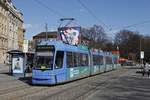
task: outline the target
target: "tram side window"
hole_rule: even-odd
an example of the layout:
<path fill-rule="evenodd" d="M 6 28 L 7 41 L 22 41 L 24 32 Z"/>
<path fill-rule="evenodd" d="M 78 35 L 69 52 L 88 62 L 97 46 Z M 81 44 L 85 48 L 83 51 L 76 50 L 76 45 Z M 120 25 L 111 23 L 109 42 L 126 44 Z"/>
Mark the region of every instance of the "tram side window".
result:
<path fill-rule="evenodd" d="M 106 57 L 106 63 L 108 64 L 112 64 L 112 58 L 110 57 Z"/>
<path fill-rule="evenodd" d="M 96 65 L 96 55 L 93 55 L 93 65 Z"/>
<path fill-rule="evenodd" d="M 87 67 L 88 65 L 89 60 L 87 59 L 89 59 L 87 54 L 85 54 L 86 57 L 85 64 Z"/>
<path fill-rule="evenodd" d="M 110 64 L 109 57 L 106 57 L 106 63 L 109 64 Z"/>
<path fill-rule="evenodd" d="M 78 58 L 78 66 L 82 66 L 81 62 L 82 62 L 81 54 L 79 53 L 77 53 L 78 57 L 77 60 Z"/>
<path fill-rule="evenodd" d="M 99 56 L 97 55 L 93 55 L 93 65 L 99 65 L 100 61 L 99 63 Z"/>
<path fill-rule="evenodd" d="M 81 52 L 80 57 L 80 65 L 83 66 L 88 66 L 88 55 L 86 54 L 82 54 Z"/>
<path fill-rule="evenodd" d="M 111 56 L 110 59 L 110 64 L 113 64 L 113 61 Z"/>
<path fill-rule="evenodd" d="M 78 55 L 78 66 L 82 66 L 82 57 L 81 59 L 82 56 L 79 52 Z"/>
<path fill-rule="evenodd" d="M 55 68 L 58 69 L 63 67 L 63 61 L 64 55 L 64 51 L 57 51 L 55 63 Z"/>
<path fill-rule="evenodd" d="M 117 57 L 114 57 L 113 61 L 114 59 L 114 64 L 117 64 L 117 59 L 118 61 Z"/>
<path fill-rule="evenodd" d="M 100 65 L 103 65 L 103 56 L 100 56 Z"/>
<path fill-rule="evenodd" d="M 73 57 L 74 67 L 78 67 L 79 63 L 79 54 L 77 53 L 73 53 Z"/>
<path fill-rule="evenodd" d="M 74 66 L 73 61 L 73 53 L 71 52 L 67 52 L 67 67 L 73 67 Z"/>

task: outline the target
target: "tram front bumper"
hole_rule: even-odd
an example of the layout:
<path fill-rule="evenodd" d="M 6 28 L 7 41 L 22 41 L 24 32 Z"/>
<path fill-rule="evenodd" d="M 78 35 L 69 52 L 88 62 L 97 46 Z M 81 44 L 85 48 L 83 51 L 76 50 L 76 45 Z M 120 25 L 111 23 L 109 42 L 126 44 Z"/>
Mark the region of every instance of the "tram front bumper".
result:
<path fill-rule="evenodd" d="M 35 84 L 39 85 L 37 84 L 42 85 L 48 85 L 55 84 L 56 83 L 55 76 L 54 74 L 53 74 L 49 71 L 35 70 L 33 70 L 32 73 L 32 84 Z"/>

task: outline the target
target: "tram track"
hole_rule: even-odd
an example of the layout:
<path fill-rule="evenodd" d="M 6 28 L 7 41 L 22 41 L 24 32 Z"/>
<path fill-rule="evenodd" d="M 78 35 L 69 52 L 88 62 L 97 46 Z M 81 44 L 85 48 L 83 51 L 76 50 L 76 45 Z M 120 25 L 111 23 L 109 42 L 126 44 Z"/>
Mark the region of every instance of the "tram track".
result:
<path fill-rule="evenodd" d="M 39 100 L 44 100 L 42 99 L 46 100 L 53 99 L 51 100 L 56 99 L 56 100 L 60 98 L 60 97 L 64 100 L 73 100 L 80 99 L 78 100 L 82 99 L 81 100 L 84 98 L 84 94 L 86 96 L 88 94 L 92 92 L 94 92 L 98 89 L 96 88 L 106 87 L 110 85 L 108 84 L 109 85 L 105 84 L 110 82 L 107 81 L 111 81 L 111 78 L 115 76 L 114 75 L 110 76 L 108 78 L 108 75 L 106 79 L 106 77 L 102 79 L 98 82 L 97 82 L 97 80 L 91 83 L 91 81 L 91 80 L 85 82 L 80 84 L 80 85 L 76 87 L 71 87 L 74 89 L 69 90 L 71 89 L 65 90 L 67 92 L 63 93 L 64 90 L 60 91 L 57 95 L 56 93 L 54 97 L 54 95 L 51 97 L 45 97 Z M 67 97 L 67 96 L 70 92 L 71 94 L 71 96 Z M 94 85 L 92 83 L 96 83 L 96 82 L 98 83 Z M 102 80 L 104 81 L 101 81 Z M 80 92 L 77 92 L 78 91 Z M 59 94 L 60 93 L 62 94 Z"/>
<path fill-rule="evenodd" d="M 12 89 L 8 89 L 2 92 L 4 93 L 1 94 L 6 94 L 2 96 L 4 97 L 8 97 L 9 96 L 11 99 L 11 100 L 22 99 L 24 96 L 25 98 L 32 94 L 35 94 L 39 92 L 39 93 L 43 92 L 44 93 L 47 91 L 49 94 L 51 90 L 57 90 L 55 89 L 59 90 L 61 86 L 57 86 L 51 87 L 54 89 L 50 89 L 50 87 L 46 87 L 44 88 L 42 87 L 37 89 L 30 86 L 25 87 L 27 86 L 18 86 L 20 87 L 15 87 Z M 77 87 L 79 84 L 77 84 L 77 85 L 73 87 L 71 86 L 70 88 L 66 88 L 66 90 L 70 89 L 71 88 Z M 17 93 L 13 91 L 16 91 L 21 93 L 23 94 L 20 95 Z M 22 92 L 23 91 L 29 91 L 31 92 L 26 92 L 22 93 Z M 13 94 L 11 95 L 10 91 L 11 92 L 13 92 Z M 56 96 L 57 95 L 59 92 L 56 92 Z M 14 94 L 18 94 L 19 95 L 13 95 Z M 76 83 L 80 83 L 78 81 Z M 65 91 L 63 90 L 61 91 L 60 92 Z M 70 83 L 73 84 L 74 84 L 74 83 Z M 67 83 L 66 85 L 68 85 Z M 52 95 L 54 95 L 53 93 Z M 7 96 L 5 95 L 9 95 Z"/>
<path fill-rule="evenodd" d="M 6 93 L 0 96 L 1 99 L 2 97 L 2 100 L 17 100 L 22 97 L 30 95 L 33 93 L 36 93 L 44 90 L 48 87 L 22 87 L 24 88 L 21 87 L 19 88 L 18 89 L 18 90 L 12 92 Z"/>
<path fill-rule="evenodd" d="M 79 99 L 85 95 L 92 92 L 97 90 L 97 88 L 99 85 L 103 87 L 103 85 L 107 85 L 105 83 L 105 81 L 107 81 L 114 77 L 114 75 L 109 75 L 113 73 L 109 72 L 111 73 L 108 75 L 106 74 L 101 76 L 105 76 L 103 77 L 104 78 L 100 77 L 102 81 L 98 82 L 97 81 L 97 85 L 94 85 L 90 83 L 90 82 L 94 83 L 91 81 L 96 80 L 94 79 L 98 77 L 96 76 L 90 77 L 90 79 L 85 79 L 73 82 L 73 84 L 68 84 L 70 85 L 68 88 L 68 86 L 58 90 L 57 92 L 56 89 L 54 93 L 54 91 L 52 92 L 53 89 L 49 90 L 42 91 L 44 92 L 42 93 L 36 93 L 28 98 L 32 99 L 30 100 L 37 98 L 36 100 L 47 100 L 51 99 L 54 100 L 52 99 L 56 100 L 61 98 L 61 100 L 74 100 L 78 98 Z M 71 92 L 71 96 L 68 96 L 68 94 L 70 94 Z M 87 80 L 89 81 L 84 81 Z M 117 73 L 116 75 L 118 75 Z M 25 96 L 24 98 L 26 98 Z M 96 81 L 95 82 L 96 84 Z M 78 91 L 80 92 L 77 92 Z"/>
<path fill-rule="evenodd" d="M 119 71 L 122 70 L 126 71 L 124 69 L 120 69 L 120 70 L 116 70 L 111 72 L 106 73 L 99 75 L 94 76 L 87 78 L 72 82 L 61 85 L 53 86 L 32 86 L 25 84 L 17 85 L 17 87 L 14 86 L 13 88 L 8 88 L 4 90 L 0 90 L 0 98 L 3 100 L 23 100 L 34 100 L 32 99 L 41 100 L 47 100 L 52 99 L 56 100 L 61 98 L 61 100 L 81 100 L 86 97 L 90 95 L 92 93 L 97 91 L 97 89 L 104 87 L 107 85 L 108 81 L 111 81 L 111 79 L 115 79 L 119 74 L 120 76 L 122 72 Z"/>
<path fill-rule="evenodd" d="M 0 87 L 3 86 L 7 86 L 11 85 L 11 86 L 19 84 L 27 84 L 21 81 L 15 80 L 11 80 L 5 81 L 7 80 L 1 82 L 0 80 L 0 85 L 1 83 Z"/>
<path fill-rule="evenodd" d="M 85 100 L 86 98 L 86 100 L 92 95 L 98 92 L 102 91 L 106 88 L 113 84 L 115 84 L 114 81 L 115 83 L 118 79 L 119 78 L 120 78 L 126 74 L 125 72 L 124 74 L 122 74 L 118 77 L 115 78 L 114 76 L 109 78 L 109 81 L 107 80 L 104 81 L 104 84 L 100 85 L 97 85 L 96 88 L 92 89 L 86 93 L 82 95 L 75 99 L 73 100 Z"/>
<path fill-rule="evenodd" d="M 15 87 L 9 88 L 2 90 L 0 90 L 0 96 L 6 94 L 10 93 L 11 92 L 17 91 L 23 89 L 30 88 L 30 86 L 26 85 L 19 85 L 21 86 L 17 86 Z"/>
<path fill-rule="evenodd" d="M 69 88 L 64 89 L 54 94 L 46 96 L 43 98 L 39 100 L 46 100 L 53 99 L 51 100 L 55 99 L 53 100 L 57 99 L 56 100 L 60 98 L 60 96 L 62 100 L 75 100 L 75 99 L 80 97 L 85 94 L 89 92 L 87 91 L 91 91 L 97 88 L 95 87 L 97 86 L 94 86 L 90 84 L 89 85 L 90 79 L 87 83 L 87 81 L 80 84 L 78 84 Z M 67 95 L 71 93 L 71 95 L 67 96 Z M 98 85 L 104 84 L 102 83 Z"/>
<path fill-rule="evenodd" d="M 10 92 L 12 92 L 16 91 L 20 89 L 24 89 L 28 87 L 29 87 L 29 85 L 24 83 L 17 80 L 6 80 L 4 81 L 0 80 L 0 96 L 6 94 Z"/>

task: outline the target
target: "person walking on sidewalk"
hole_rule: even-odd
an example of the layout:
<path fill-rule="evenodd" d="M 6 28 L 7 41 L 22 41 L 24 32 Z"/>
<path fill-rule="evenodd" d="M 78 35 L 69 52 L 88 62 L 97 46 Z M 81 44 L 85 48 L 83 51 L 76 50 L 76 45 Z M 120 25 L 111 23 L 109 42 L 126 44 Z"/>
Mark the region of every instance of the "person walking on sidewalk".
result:
<path fill-rule="evenodd" d="M 148 76 L 149 78 L 150 72 L 150 64 L 148 62 L 148 74 L 147 72 Z"/>
<path fill-rule="evenodd" d="M 147 63 L 146 62 L 144 70 L 145 72 L 148 76 L 149 78 L 150 72 L 150 65 Z M 144 75 L 143 74 L 143 76 L 144 76 Z"/>
<path fill-rule="evenodd" d="M 145 63 L 144 63 L 141 65 L 142 69 L 142 74 L 144 77 L 145 73 Z"/>

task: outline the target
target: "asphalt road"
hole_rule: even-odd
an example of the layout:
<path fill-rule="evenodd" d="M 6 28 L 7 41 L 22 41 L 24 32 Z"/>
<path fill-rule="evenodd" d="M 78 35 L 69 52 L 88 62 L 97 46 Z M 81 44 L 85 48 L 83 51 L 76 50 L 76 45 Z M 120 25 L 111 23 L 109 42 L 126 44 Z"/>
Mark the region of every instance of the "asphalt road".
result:
<path fill-rule="evenodd" d="M 150 78 L 149 78 L 146 76 L 143 77 L 140 73 L 137 74 L 135 69 L 129 69 L 131 73 L 127 73 L 121 76 L 119 76 L 115 79 L 110 80 L 107 86 L 102 89 L 100 89 L 93 93 L 87 98 L 85 99 L 88 100 L 150 100 Z"/>
<path fill-rule="evenodd" d="M 29 84 L 27 79 L 19 80 L 5 73 L 1 73 L 0 76 L 0 100 L 149 100 L 150 98 L 150 93 L 149 95 L 150 89 L 150 85 L 149 87 L 150 79 L 146 76 L 142 77 L 142 75 L 138 73 L 139 74 L 136 73 L 137 69 L 122 68 L 124 69 L 120 69 L 106 73 L 90 77 L 76 81 L 68 83 L 55 86 L 33 86 Z"/>

